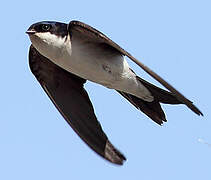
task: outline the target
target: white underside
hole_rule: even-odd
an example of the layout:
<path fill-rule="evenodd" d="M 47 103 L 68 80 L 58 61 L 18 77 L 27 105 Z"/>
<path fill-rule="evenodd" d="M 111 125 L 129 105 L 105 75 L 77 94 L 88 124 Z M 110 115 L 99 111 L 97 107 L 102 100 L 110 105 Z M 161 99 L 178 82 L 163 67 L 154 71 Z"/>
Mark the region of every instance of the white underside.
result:
<path fill-rule="evenodd" d="M 44 42 L 40 42 L 37 37 L 30 36 L 32 43 L 35 47 L 40 53 L 48 58 L 53 62 L 68 71 L 83 78 L 97 83 L 107 87 L 129 93 L 149 102 L 153 101 L 153 97 L 149 91 L 145 88 L 141 82 L 137 80 L 135 74 L 131 71 L 127 62 L 124 57 L 117 52 L 110 49 L 106 48 L 100 46 L 95 43 L 85 42 L 79 37 L 75 37 L 74 36 L 70 44 L 69 38 L 66 42 L 64 37 L 59 39 L 55 36 L 49 33 L 49 37 L 47 38 L 47 33 L 44 33 L 46 37 Z M 41 33 L 35 36 L 43 36 L 43 33 Z M 46 47 L 46 42 L 49 44 Z"/>

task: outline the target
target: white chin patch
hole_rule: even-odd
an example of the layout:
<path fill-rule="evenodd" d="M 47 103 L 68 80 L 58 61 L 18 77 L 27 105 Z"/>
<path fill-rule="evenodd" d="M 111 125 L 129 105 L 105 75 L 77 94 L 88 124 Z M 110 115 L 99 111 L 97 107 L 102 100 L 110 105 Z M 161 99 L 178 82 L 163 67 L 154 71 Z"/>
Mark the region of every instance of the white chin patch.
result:
<path fill-rule="evenodd" d="M 64 46 L 65 42 L 65 37 L 63 38 L 49 32 L 39 32 L 34 35 L 30 36 L 31 41 L 33 45 L 41 54 L 50 59 L 55 59 L 60 57 L 61 56 L 61 52 Z"/>
<path fill-rule="evenodd" d="M 60 46 L 64 43 L 63 38 L 59 37 L 56 35 L 49 32 L 43 32 L 39 33 L 36 33 L 36 35 L 39 39 L 47 44 L 56 46 Z"/>

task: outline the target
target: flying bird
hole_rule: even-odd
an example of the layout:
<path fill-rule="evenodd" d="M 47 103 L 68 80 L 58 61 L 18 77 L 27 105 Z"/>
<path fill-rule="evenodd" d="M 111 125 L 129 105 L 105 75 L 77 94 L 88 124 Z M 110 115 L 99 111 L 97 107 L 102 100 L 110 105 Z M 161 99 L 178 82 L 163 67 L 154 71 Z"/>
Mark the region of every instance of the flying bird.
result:
<path fill-rule="evenodd" d="M 122 165 L 126 158 L 119 150 L 114 147 L 108 139 L 96 117 L 94 111 L 92 104 L 86 91 L 83 86 L 87 80 L 97 83 L 111 89 L 115 89 L 120 94 L 139 110 L 144 113 L 155 122 L 160 125 L 166 121 L 165 115 L 161 107 L 160 103 L 169 104 L 184 104 L 195 113 L 199 115 L 203 115 L 199 109 L 194 104 L 158 75 L 110 39 L 105 35 L 94 28 L 84 23 L 77 21 L 72 21 L 68 24 L 50 21 L 43 21 L 31 25 L 26 32 L 29 36 L 32 43 L 29 50 L 29 64 L 32 72 L 55 106 L 67 122 L 88 146 L 105 159 L 116 164 Z M 162 89 L 152 84 L 137 76 L 135 72 L 131 69 L 125 57 L 129 58 L 164 86 L 167 90 Z"/>

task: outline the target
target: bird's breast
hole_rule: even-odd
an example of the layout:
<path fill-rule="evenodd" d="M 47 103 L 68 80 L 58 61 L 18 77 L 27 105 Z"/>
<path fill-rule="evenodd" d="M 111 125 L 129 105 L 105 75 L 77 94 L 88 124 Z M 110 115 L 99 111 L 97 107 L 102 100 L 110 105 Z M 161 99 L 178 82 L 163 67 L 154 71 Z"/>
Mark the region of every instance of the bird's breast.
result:
<path fill-rule="evenodd" d="M 71 42 L 71 51 L 65 50 L 63 48 L 63 56 L 58 60 L 59 66 L 60 66 L 70 72 L 79 76 L 83 78 L 103 85 L 112 88 L 112 85 L 121 80 L 122 77 L 125 73 L 126 69 L 128 70 L 127 64 L 125 64 L 125 61 L 123 56 L 119 53 L 115 51 L 111 51 L 111 49 L 105 48 L 103 46 L 91 43 L 86 43 L 84 44 Z"/>

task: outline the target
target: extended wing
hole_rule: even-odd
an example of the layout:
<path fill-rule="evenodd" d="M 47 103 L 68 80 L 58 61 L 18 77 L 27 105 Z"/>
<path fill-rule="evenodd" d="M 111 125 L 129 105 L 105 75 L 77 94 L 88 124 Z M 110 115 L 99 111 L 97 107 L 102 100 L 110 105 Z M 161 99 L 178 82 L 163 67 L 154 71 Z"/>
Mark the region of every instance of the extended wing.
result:
<path fill-rule="evenodd" d="M 194 112 L 199 115 L 203 115 L 201 111 L 189 100 L 178 91 L 172 86 L 157 74 L 154 72 L 149 68 L 139 61 L 129 53 L 123 49 L 117 44 L 111 40 L 105 35 L 97 30 L 88 25 L 78 21 L 71 21 L 68 26 L 68 30 L 70 34 L 70 36 L 74 35 L 74 33 L 78 33 L 76 34 L 82 36 L 85 40 L 90 41 L 101 44 L 102 43 L 104 43 L 114 48 L 120 52 L 122 54 L 128 57 L 138 65 L 146 72 L 149 74 L 159 82 L 177 97 L 178 100 L 185 104 Z"/>
<path fill-rule="evenodd" d="M 56 107 L 68 123 L 74 130 L 93 150 L 104 158 L 116 164 L 123 164 L 123 161 L 127 159 L 110 143 L 106 135 L 103 131 L 100 124 L 95 116 L 93 107 L 86 91 L 83 86 L 86 81 L 83 79 L 64 70 L 58 66 L 52 63 L 50 60 L 43 56 L 31 45 L 29 53 L 29 64 L 32 72 L 35 76 L 40 84 Z"/>

